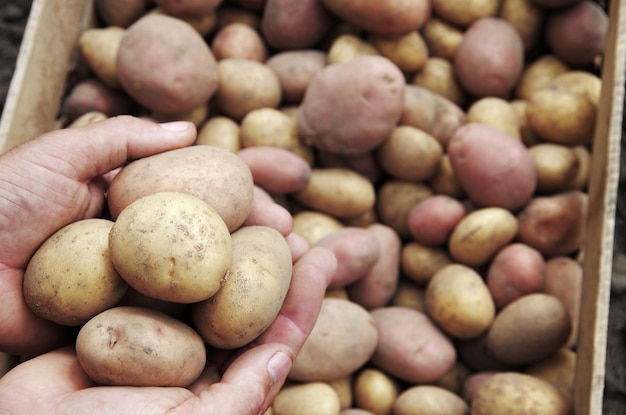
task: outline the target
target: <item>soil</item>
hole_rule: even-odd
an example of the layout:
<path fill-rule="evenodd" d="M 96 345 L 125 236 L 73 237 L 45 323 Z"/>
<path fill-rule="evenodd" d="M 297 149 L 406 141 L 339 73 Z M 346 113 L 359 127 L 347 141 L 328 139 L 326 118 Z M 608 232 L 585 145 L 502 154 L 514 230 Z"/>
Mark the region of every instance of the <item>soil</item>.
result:
<path fill-rule="evenodd" d="M 608 337 L 604 401 L 604 414 L 613 415 L 621 415 L 626 413 L 626 264 L 626 150 L 625 146 L 626 140 L 622 140 L 622 150 L 621 155 L 623 168 L 621 173 L 616 213 L 614 264 L 610 302 L 610 314 L 608 324 Z M 0 5 L 0 106 L 0 112 L 3 109 L 8 87 L 13 73 L 24 29 L 30 9 L 31 0 L 11 0 Z"/>

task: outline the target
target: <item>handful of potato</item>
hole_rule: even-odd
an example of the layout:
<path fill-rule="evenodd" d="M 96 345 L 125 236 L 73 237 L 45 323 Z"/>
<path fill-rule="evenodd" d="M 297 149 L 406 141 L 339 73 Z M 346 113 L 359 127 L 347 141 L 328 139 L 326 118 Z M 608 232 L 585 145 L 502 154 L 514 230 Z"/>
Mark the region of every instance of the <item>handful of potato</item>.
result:
<path fill-rule="evenodd" d="M 205 342 L 220 347 L 239 347 L 258 335 L 257 331 L 225 341 L 242 320 L 237 307 L 213 309 L 232 294 L 228 274 L 253 249 L 267 258 L 276 286 L 253 295 L 249 303 L 269 305 L 257 327 L 270 323 L 289 284 L 290 261 L 279 237 L 269 247 L 254 240 L 273 241 L 269 228 L 253 238 L 243 224 L 253 197 L 282 204 L 293 216 L 293 232 L 334 252 L 339 262 L 316 325 L 269 412 L 276 414 L 482 414 L 517 413 L 568 414 L 572 409 L 577 335 L 591 151 L 601 85 L 599 74 L 609 18 L 600 4 L 587 0 L 487 0 L 480 2 L 455 2 L 450 0 L 378 1 L 224 0 L 198 9 L 198 2 L 161 0 L 151 4 L 138 0 L 124 11 L 108 0 L 95 2 L 102 26 L 85 30 L 79 44 L 88 71 L 67 96 L 63 111 L 65 126 L 73 126 L 126 112 L 158 121 L 187 119 L 199 126 L 196 146 L 154 157 L 159 163 L 137 161 L 124 168 L 110 189 L 109 206 L 114 222 L 99 225 L 114 228 L 136 209 L 136 216 L 147 220 L 158 204 L 137 205 L 154 191 L 190 193 L 208 201 L 224 222 L 211 234 L 219 266 L 193 245 L 212 221 L 174 225 L 154 224 L 142 230 L 177 242 L 181 259 L 168 247 L 158 263 L 139 258 L 151 251 L 121 239 L 131 226 L 112 233 L 111 258 L 116 267 L 108 266 L 110 302 L 96 306 L 107 309 L 120 302 L 126 284 L 162 305 L 192 303 L 190 321 Z M 192 160 L 215 147 L 244 161 L 250 177 L 217 156 L 205 168 Z M 66 318 L 76 324 L 84 324 L 94 310 Z M 213 182 L 220 190 L 206 191 L 207 176 L 221 174 Z M 172 271 L 189 260 L 188 275 Z M 155 279 L 144 280 L 147 267 L 154 268 Z M 178 169 L 174 180 L 162 165 Z M 211 275 L 200 283 L 192 272 Z M 162 42 L 161 27 L 173 34 Z M 203 344 L 190 334 L 188 345 L 199 344 Z M 112 339 L 101 332 L 91 339 Z"/>

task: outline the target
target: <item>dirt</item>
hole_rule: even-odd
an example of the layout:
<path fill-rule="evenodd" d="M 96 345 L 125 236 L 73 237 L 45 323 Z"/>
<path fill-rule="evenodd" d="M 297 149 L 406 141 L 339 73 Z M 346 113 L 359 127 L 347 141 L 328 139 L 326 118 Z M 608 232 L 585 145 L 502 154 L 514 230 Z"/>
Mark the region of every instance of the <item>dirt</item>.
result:
<path fill-rule="evenodd" d="M 621 415 L 626 413 L 626 261 L 626 147 L 626 140 L 622 140 L 622 167 L 616 211 L 614 265 L 610 303 L 610 314 L 608 324 L 608 339 L 604 399 L 604 414 L 611 415 Z M 31 4 L 31 0 L 14 0 L 0 4 L 0 106 L 0 112 L 3 108 L 11 77 L 13 73 L 21 41 Z"/>

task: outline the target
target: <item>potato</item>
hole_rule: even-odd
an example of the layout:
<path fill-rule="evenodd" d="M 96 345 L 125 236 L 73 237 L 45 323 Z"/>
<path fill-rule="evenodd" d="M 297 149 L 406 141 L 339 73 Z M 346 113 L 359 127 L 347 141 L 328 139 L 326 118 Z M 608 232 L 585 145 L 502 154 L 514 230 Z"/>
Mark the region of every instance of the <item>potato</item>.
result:
<path fill-rule="evenodd" d="M 223 283 L 233 258 L 230 235 L 227 227 L 217 211 L 198 197 L 178 192 L 158 192 L 137 199 L 127 206 L 119 215 L 111 228 L 109 239 L 109 248 L 111 261 L 119 273 L 129 285 L 143 294 L 162 300 L 183 303 L 197 302 L 213 296 Z"/>
<path fill-rule="evenodd" d="M 556 77 L 560 74 L 568 72 L 570 68 L 560 59 L 552 54 L 545 54 L 530 62 L 528 64 L 523 71 L 518 84 L 515 89 L 515 97 L 524 100 L 530 100 L 534 93 L 544 88 Z"/>
<path fill-rule="evenodd" d="M 501 309 L 513 301 L 529 293 L 540 292 L 544 290 L 546 262 L 540 252 L 528 245 L 516 242 L 508 245 L 501 249 L 494 257 L 488 267 L 486 275 L 486 282 L 497 309 Z"/>
<path fill-rule="evenodd" d="M 547 85 L 546 87 L 584 95 L 586 97 L 597 107 L 599 104 L 602 86 L 602 80 L 599 75 L 582 70 L 569 70 L 555 76 Z"/>
<path fill-rule="evenodd" d="M 277 75 L 264 63 L 242 59 L 222 59 L 217 65 L 219 80 L 219 87 L 215 97 L 215 103 L 225 114 L 237 120 L 241 120 L 251 111 L 262 108 L 277 108 L 281 101 L 281 86 Z"/>
<path fill-rule="evenodd" d="M 349 156 L 351 155 L 340 155 L 318 150 L 315 155 L 315 162 L 318 167 L 347 168 L 356 172 L 364 176 L 374 184 L 378 184 L 381 180 L 384 174 L 374 151 L 359 155 Z"/>
<path fill-rule="evenodd" d="M 377 261 L 373 264 L 365 275 L 347 287 L 349 296 L 351 300 L 369 310 L 370 309 L 386 305 L 392 298 L 396 290 L 399 277 L 399 267 L 401 244 L 399 237 L 393 229 L 379 223 L 375 223 L 366 228 L 378 241 L 379 245 L 383 250 Z"/>
<path fill-rule="evenodd" d="M 369 411 L 374 414 L 389 414 L 391 411 L 400 391 L 400 387 L 395 379 L 379 369 L 373 368 L 366 368 L 356 375 L 354 382 L 354 398 L 355 406 L 361 409 Z"/>
<path fill-rule="evenodd" d="M 33 312 L 40 317 L 63 325 L 74 326 L 82 325 L 97 314 L 116 305 L 124 295 L 128 287 L 111 262 L 109 247 L 109 233 L 113 224 L 111 220 L 93 218 L 80 220 L 67 225 L 55 232 L 37 249 L 29 261 L 24 273 L 23 292 L 26 303 Z"/>
<path fill-rule="evenodd" d="M 215 11 L 222 1 L 223 0 L 154 0 L 157 5 L 166 13 L 174 16 L 199 15 L 207 14 Z"/>
<path fill-rule="evenodd" d="M 423 184 L 405 180 L 399 180 L 389 179 L 382 184 L 378 188 L 376 203 L 376 208 L 380 222 L 393 228 L 402 239 L 412 238 L 408 224 L 408 217 L 413 207 L 418 203 L 425 200 L 433 195 L 432 189 Z"/>
<path fill-rule="evenodd" d="M 441 387 L 429 385 L 416 385 L 405 389 L 398 397 L 393 406 L 393 415 L 461 415 L 468 414 L 469 410 L 468 404 L 459 396 Z"/>
<path fill-rule="evenodd" d="M 457 361 L 453 367 L 442 377 L 432 384 L 435 386 L 438 386 L 443 388 L 460 396 L 462 395 L 463 387 L 467 380 L 472 374 L 470 370 L 466 365 L 461 362 Z"/>
<path fill-rule="evenodd" d="M 230 150 L 231 152 L 235 153 L 240 150 L 241 146 L 239 135 L 239 125 L 229 117 L 221 116 L 213 116 L 206 121 L 199 129 L 195 143 L 195 145 L 207 145 L 219 147 Z"/>
<path fill-rule="evenodd" d="M 232 233 L 232 261 L 228 270 L 228 276 L 222 283 L 218 292 L 210 298 L 191 305 L 191 312 L 193 326 L 208 344 L 221 349 L 232 349 L 248 344 L 261 334 L 274 320 L 281 308 L 291 282 L 292 266 L 291 251 L 284 237 L 275 229 L 265 226 L 245 226 Z"/>
<path fill-rule="evenodd" d="M 498 12 L 499 4 L 499 0 L 476 0 L 465 2 L 452 2 L 444 0 L 432 0 L 433 13 L 443 19 L 460 27 L 467 27 L 477 20 L 484 17 L 493 16 Z"/>
<path fill-rule="evenodd" d="M 124 90 L 140 104 L 150 110 L 165 114 L 176 114 L 185 113 L 208 101 L 218 89 L 218 75 L 215 59 L 208 45 L 197 31 L 180 19 L 160 14 L 146 14 L 125 30 L 117 55 L 117 70 L 119 80 Z"/>
<path fill-rule="evenodd" d="M 430 2 L 423 0 L 419 0 L 408 3 L 391 1 L 378 1 L 372 0 L 362 1 L 357 3 L 343 0 L 322 0 L 322 4 L 333 14 L 348 23 L 364 30 L 369 33 L 386 36 L 401 35 L 419 29 L 430 16 L 431 9 Z"/>
<path fill-rule="evenodd" d="M 509 370 L 514 371 L 518 371 L 522 368 L 518 365 L 508 364 L 496 359 L 488 348 L 486 342 L 487 333 L 476 338 L 470 339 L 458 339 L 455 343 L 458 356 L 458 360 L 468 367 L 473 372 L 495 372 Z"/>
<path fill-rule="evenodd" d="M 313 0 L 301 1 L 295 0 L 266 0 L 261 19 L 261 32 L 264 38 L 272 48 L 279 50 L 299 50 L 311 48 L 316 45 L 331 28 L 333 21 L 333 17 L 321 2 Z"/>
<path fill-rule="evenodd" d="M 409 73 L 417 71 L 421 69 L 427 61 L 429 53 L 428 48 L 424 40 L 417 30 L 405 34 L 393 36 L 386 36 L 370 35 L 369 40 L 374 47 L 385 57 L 392 61 L 396 65 L 405 73 Z"/>
<path fill-rule="evenodd" d="M 487 379 L 500 372 L 494 371 L 484 371 L 482 372 L 475 372 L 470 375 L 463 384 L 463 388 L 461 394 L 465 401 L 471 404 L 478 390 Z"/>
<path fill-rule="evenodd" d="M 573 254 L 582 247 L 585 238 L 586 220 L 588 208 L 588 194 L 577 190 L 573 190 L 546 196 L 535 196 L 517 215 L 519 227 L 518 236 L 519 241 L 530 245 L 547 257 Z"/>
<path fill-rule="evenodd" d="M 333 298 L 325 298 L 322 303 L 321 309 L 313 329 L 295 359 L 288 378 L 292 380 L 312 382 L 317 381 L 328 381 L 348 376 L 365 364 L 370 358 L 376 349 L 379 337 L 374 319 L 368 311 L 354 302 Z"/>
<path fill-rule="evenodd" d="M 338 260 L 338 264 L 337 269 L 330 282 L 328 288 L 332 289 L 346 286 L 364 277 L 379 260 L 382 254 L 382 247 L 379 240 L 374 233 L 366 229 L 347 226 L 320 239 L 315 245 L 325 247 L 332 251 Z"/>
<path fill-rule="evenodd" d="M 566 91 L 555 88 L 547 87 L 534 93 L 529 101 L 527 109 L 527 119 L 530 126 L 542 139 L 549 142 L 571 146 L 591 144 L 595 124 L 597 108 L 591 100 L 584 95 Z"/>
<path fill-rule="evenodd" d="M 524 61 L 524 47 L 520 34 L 505 20 L 493 17 L 484 17 L 472 23 L 465 32 L 464 36 L 456 51 L 454 62 L 457 76 L 461 85 L 470 93 L 478 97 L 491 96 L 504 97 L 508 95 L 517 83 L 521 75 Z"/>
<path fill-rule="evenodd" d="M 546 10 L 538 6 L 531 0 L 503 0 L 500 7 L 499 13 L 499 17 L 507 21 L 519 32 L 523 42 L 525 51 L 531 51 L 537 44 L 541 36 L 546 15 Z"/>
<path fill-rule="evenodd" d="M 339 220 L 328 214 L 316 211 L 309 210 L 305 210 L 295 213 L 293 216 L 293 233 L 300 235 L 311 245 L 315 244 L 323 238 L 344 227 L 344 225 Z"/>
<path fill-rule="evenodd" d="M 521 139 L 520 127 L 518 121 L 518 117 L 512 105 L 507 101 L 498 97 L 485 97 L 477 100 L 467 109 L 467 123 L 481 123 L 490 125 L 517 139 Z"/>
<path fill-rule="evenodd" d="M 413 77 L 411 83 L 425 88 L 448 99 L 457 105 L 464 106 L 466 101 L 466 93 L 460 85 L 455 74 L 455 71 L 451 61 L 440 57 L 430 57 Z"/>
<path fill-rule="evenodd" d="M 472 202 L 480 206 L 488 206 L 499 207 L 514 211 L 526 204 L 534 194 L 536 187 L 536 171 L 528 150 L 520 141 L 496 128 L 486 124 L 474 123 L 468 123 L 458 128 L 451 139 L 447 149 L 451 164 L 458 180 Z"/>
<path fill-rule="evenodd" d="M 392 130 L 401 116 L 406 82 L 400 69 L 386 58 L 378 56 L 364 56 L 347 62 L 329 65 L 319 71 L 309 84 L 298 113 L 298 132 L 303 141 L 316 148 L 336 154 L 347 155 L 364 154 L 378 146 Z"/>
<path fill-rule="evenodd" d="M 265 61 L 266 65 L 275 72 L 279 79 L 282 91 L 282 102 L 286 103 L 299 104 L 302 100 L 308 86 L 315 74 L 325 66 L 327 54 L 319 50 L 312 49 L 306 50 L 285 51 L 274 54 Z"/>
<path fill-rule="evenodd" d="M 484 265 L 501 249 L 514 239 L 518 233 L 519 226 L 516 217 L 509 211 L 503 208 L 495 207 L 479 208 L 467 214 L 455 227 L 448 241 L 448 247 L 452 258 L 460 263 L 474 267 Z"/>
<path fill-rule="evenodd" d="M 519 415 L 531 413 L 540 413 L 544 415 L 565 415 L 569 413 L 569 408 L 565 399 L 553 386 L 542 380 L 526 374 L 510 372 L 503 372 L 489 377 L 479 388 L 471 404 L 471 415 L 494 415 L 506 413 L 513 415 Z"/>
<path fill-rule="evenodd" d="M 548 46 L 566 63 L 575 66 L 580 66 L 592 63 L 595 58 L 604 52 L 608 29 L 608 15 L 601 5 L 593 1 L 584 0 L 565 8 L 553 11 L 548 17 L 545 24 L 545 39 Z"/>
<path fill-rule="evenodd" d="M 293 152 L 282 148 L 269 146 L 256 146 L 244 148 L 236 153 L 246 164 L 250 169 L 253 179 L 254 184 L 261 187 L 270 193 L 275 194 L 281 194 L 294 192 L 300 190 L 305 187 L 310 178 L 311 172 L 311 168 L 308 162 Z"/>
<path fill-rule="evenodd" d="M 565 306 L 571 319 L 571 333 L 566 345 L 568 347 L 575 347 L 578 342 L 578 330 L 581 317 L 580 315 L 583 277 L 583 267 L 578 261 L 566 256 L 559 256 L 547 260 L 545 266 L 545 283 L 543 289 L 544 293 L 555 296 L 561 300 Z"/>
<path fill-rule="evenodd" d="M 399 124 L 412 126 L 422 130 L 436 138 L 445 149 L 455 130 L 466 122 L 466 114 L 460 107 L 450 100 L 425 88 L 415 85 L 407 84 L 404 100 L 404 105 Z"/>
<path fill-rule="evenodd" d="M 105 25 L 125 28 L 129 26 L 134 22 L 146 11 L 147 5 L 147 0 L 141 0 L 113 1 L 107 0 L 95 0 L 95 11 L 97 12 L 97 16 L 102 20 Z"/>
<path fill-rule="evenodd" d="M 162 153 L 136 160 L 124 167 L 111 183 L 107 194 L 108 208 L 113 218 L 117 217 L 123 208 L 138 198 L 161 191 L 174 191 L 187 193 L 199 197 L 219 213 L 231 232 L 241 226 L 251 211 L 253 190 L 253 182 L 251 172 L 243 160 L 229 150 L 212 146 L 192 146 Z"/>
<path fill-rule="evenodd" d="M 458 179 L 450 161 L 449 155 L 444 153 L 437 171 L 431 179 L 427 181 L 428 186 L 437 194 L 444 195 L 452 198 L 461 199 L 465 197 L 466 193 Z"/>
<path fill-rule="evenodd" d="M 571 320 L 563 303 L 556 297 L 542 293 L 532 293 L 523 296 L 510 303 L 498 313 L 487 334 L 486 343 L 488 349 L 496 359 L 507 364 L 524 365 L 536 363 L 551 356 L 564 346 L 571 332 Z"/>
<path fill-rule="evenodd" d="M 213 34 L 217 21 L 217 15 L 215 11 L 214 12 L 204 13 L 205 14 L 175 16 L 191 26 L 203 37 L 207 37 Z M 153 13 L 161 13 L 166 14 L 160 7 L 156 7 L 149 12 Z"/>
<path fill-rule="evenodd" d="M 418 383 L 433 382 L 445 375 L 452 367 L 456 360 L 456 350 L 451 342 L 424 313 L 408 308 L 392 306 L 386 306 L 371 311 L 370 313 L 374 319 L 379 335 L 378 345 L 371 359 L 372 364 L 389 374 L 405 382 Z"/>
<path fill-rule="evenodd" d="M 247 1 L 245 0 L 238 0 L 229 4 L 223 4 L 218 7 L 216 11 L 216 30 L 217 30 L 231 23 L 238 22 L 247 24 L 256 30 L 260 30 L 261 15 L 257 12 L 262 9 L 263 4 L 265 0 L 250 0 L 247 2 L 252 3 L 256 2 L 261 4 L 256 5 L 248 4 L 241 4 Z"/>
<path fill-rule="evenodd" d="M 425 293 L 426 312 L 445 332 L 454 338 L 460 338 L 464 339 L 477 337 L 486 331 L 492 323 L 495 317 L 495 305 L 490 293 L 480 274 L 471 268 L 460 264 L 450 264 L 437 271 L 428 283 Z"/>
<path fill-rule="evenodd" d="M 377 415 L 375 414 L 366 410 L 358 408 L 348 408 L 343 410 L 342 409 L 339 415 Z"/>
<path fill-rule="evenodd" d="M 106 114 L 98 111 L 91 111 L 82 115 L 75 119 L 71 123 L 67 124 L 67 128 L 74 128 L 88 125 L 96 122 L 103 121 L 109 118 Z"/>
<path fill-rule="evenodd" d="M 102 113 L 109 117 L 115 116 L 131 112 L 135 109 L 135 105 L 128 95 L 121 91 L 111 88 L 96 78 L 87 78 L 75 84 L 64 99 L 61 108 L 62 114 L 70 123 L 86 113 L 96 111 Z"/>
<path fill-rule="evenodd" d="M 117 89 L 121 89 L 121 85 L 118 78 L 117 71 L 117 55 L 122 38 L 125 32 L 123 28 L 116 26 L 110 26 L 101 28 L 88 28 L 82 31 L 78 39 L 78 43 L 82 55 L 90 68 L 102 82 L 111 87 Z"/>
<path fill-rule="evenodd" d="M 578 176 L 580 159 L 572 148 L 564 145 L 551 143 L 540 143 L 530 147 L 529 152 L 535 166 L 537 173 L 537 191 L 544 193 L 553 193 L 569 189 L 571 188 L 574 181 Z"/>
<path fill-rule="evenodd" d="M 206 353 L 203 341 L 193 329 L 181 321 L 156 311 L 137 307 L 115 307 L 104 311 L 91 319 L 81 328 L 76 339 L 76 353 L 80 366 L 95 383 L 103 385 L 146 386 L 171 386 L 186 387 L 199 377 L 205 367 Z"/>
<path fill-rule="evenodd" d="M 340 409 L 343 410 L 352 407 L 353 400 L 352 385 L 352 375 L 350 375 L 345 377 L 329 381 L 326 382 L 334 389 L 338 396 L 340 401 Z"/>
<path fill-rule="evenodd" d="M 457 48 L 463 38 L 463 31 L 459 28 L 436 16 L 432 16 L 422 27 L 420 31 L 428 47 L 430 56 L 443 58 L 449 61 L 453 61 Z"/>
<path fill-rule="evenodd" d="M 350 61 L 359 57 L 366 56 L 377 56 L 381 55 L 380 51 L 369 42 L 354 34 L 350 33 L 346 33 L 336 37 L 330 46 L 327 55 L 327 64 L 336 64 Z"/>
<path fill-rule="evenodd" d="M 576 352 L 568 348 L 562 348 L 551 357 L 545 360 L 528 366 L 524 371 L 527 374 L 543 380 L 549 383 L 553 386 L 564 396 L 571 407 L 574 405 L 574 394 L 577 356 Z"/>
<path fill-rule="evenodd" d="M 349 218 L 358 216 L 372 209 L 377 199 L 373 185 L 363 176 L 351 170 L 344 168 L 313 168 L 308 182 L 305 187 L 293 194 L 295 200 L 307 207 L 329 214 L 338 218 Z"/>
<path fill-rule="evenodd" d="M 266 45 L 258 32 L 245 23 L 235 22 L 224 26 L 216 32 L 211 41 L 211 49 L 217 61 L 229 58 L 240 59 L 247 59 L 259 62 L 263 62 L 266 60 L 268 53 Z"/>
<path fill-rule="evenodd" d="M 590 176 L 591 166 L 591 154 L 589 149 L 585 146 L 576 146 L 571 149 L 577 157 L 579 161 L 579 166 L 578 173 L 576 177 L 570 184 L 570 189 L 575 190 L 580 190 L 584 191 L 588 189 L 587 188 Z"/>
<path fill-rule="evenodd" d="M 401 271 L 405 277 L 419 285 L 426 286 L 432 277 L 441 269 L 453 262 L 447 251 L 439 247 L 433 247 L 414 242 L 409 242 L 403 245 L 401 252 Z"/>
<path fill-rule="evenodd" d="M 380 145 L 376 150 L 376 157 L 379 164 L 384 171 L 396 179 L 419 182 L 431 178 L 436 172 L 443 154 L 442 145 L 433 137 L 427 133 L 414 127 L 404 125 L 395 127 L 390 134 Z"/>
<path fill-rule="evenodd" d="M 325 382 L 309 382 L 305 383 L 290 385 L 282 388 L 277 394 L 272 404 L 272 415 L 289 415 L 293 414 L 306 415 L 339 415 L 341 408 L 340 400 L 333 388 Z"/>
<path fill-rule="evenodd" d="M 527 117 L 527 113 L 528 101 L 519 99 L 517 99 L 510 102 L 511 106 L 515 112 L 517 119 L 516 123 L 518 126 L 521 140 L 526 147 L 531 147 L 542 142 L 541 138 L 535 133 L 529 125 Z"/>
<path fill-rule="evenodd" d="M 424 292 L 423 288 L 406 278 L 401 276 L 398 281 L 397 288 L 389 303 L 390 306 L 399 306 L 413 309 L 424 312 L 425 311 Z"/>
<path fill-rule="evenodd" d="M 458 200 L 446 195 L 440 194 L 436 194 L 416 204 L 409 213 L 408 220 L 408 226 L 413 239 L 419 243 L 431 246 L 440 246 L 445 244 L 453 230 L 466 214 L 465 206 Z"/>

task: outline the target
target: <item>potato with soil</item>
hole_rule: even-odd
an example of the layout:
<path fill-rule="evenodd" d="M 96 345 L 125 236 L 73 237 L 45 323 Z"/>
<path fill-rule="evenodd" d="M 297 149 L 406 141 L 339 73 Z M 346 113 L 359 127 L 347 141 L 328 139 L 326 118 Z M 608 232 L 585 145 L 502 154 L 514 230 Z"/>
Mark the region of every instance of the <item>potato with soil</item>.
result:
<path fill-rule="evenodd" d="M 81 328 L 76 339 L 76 355 L 81 366 L 90 378 L 100 385 L 139 386 L 171 386 L 186 387 L 199 377 L 205 367 L 206 353 L 202 338 L 189 326 L 179 320 L 156 311 L 137 307 L 115 307 L 102 312 L 91 319 Z"/>
<path fill-rule="evenodd" d="M 534 194 L 537 180 L 536 171 L 528 150 L 521 141 L 490 125 L 477 123 L 468 123 L 458 128 L 451 139 L 447 149 L 451 164 L 458 180 L 470 199 L 479 206 L 488 206 L 499 207 L 514 211 L 526 204 Z"/>
<path fill-rule="evenodd" d="M 404 95 L 406 83 L 402 72 L 388 59 L 378 56 L 366 56 L 342 63 L 329 65 L 320 70 L 309 84 L 298 113 L 298 132 L 304 142 L 318 149 L 341 155 L 351 155 L 364 154 L 378 146 L 390 133 L 400 118 L 404 101 Z"/>
<path fill-rule="evenodd" d="M 387 306 L 370 311 L 379 333 L 379 341 L 371 360 L 372 364 L 400 380 L 413 383 L 426 383 L 433 382 L 445 375 L 454 365 L 456 358 L 456 351 L 452 343 L 427 315 L 419 311 L 403 307 Z"/>
<path fill-rule="evenodd" d="M 216 92 L 218 85 L 218 76 L 215 58 L 209 47 L 200 34 L 188 24 L 177 18 L 160 14 L 147 14 L 139 19 L 124 32 L 117 56 L 117 69 L 119 80 L 124 90 L 140 104 L 151 111 L 163 114 L 180 114 L 188 112 L 207 102 Z"/>
<path fill-rule="evenodd" d="M 460 84 L 470 93 L 478 97 L 490 96 L 505 97 L 510 93 L 517 83 L 521 75 L 524 63 L 524 46 L 520 35 L 511 25 L 508 21 L 493 17 L 484 17 L 472 23 L 465 32 L 463 39 L 457 49 L 454 60 L 455 68 Z"/>
<path fill-rule="evenodd" d="M 127 291 L 128 285 L 121 277 L 111 261 L 109 247 L 109 233 L 113 225 L 113 221 L 96 218 L 80 220 L 65 226 L 53 234 L 35 251 L 28 264 L 24 273 L 23 292 L 26 303 L 36 315 L 63 325 L 74 326 L 82 325 L 97 314 L 116 305 Z"/>
<path fill-rule="evenodd" d="M 110 231 L 109 246 L 111 260 L 116 269 L 128 284 L 141 293 L 162 300 L 183 303 L 194 303 L 211 297 L 221 288 L 233 259 L 231 236 L 228 229 L 218 212 L 198 197 L 178 192 L 158 192 L 140 198 L 128 205 L 118 216 Z"/>
<path fill-rule="evenodd" d="M 367 310 L 353 302 L 341 299 L 327 298 L 323 300 L 320 312 L 314 327 L 295 360 L 288 377 L 292 380 L 309 382 L 318 381 L 329 381 L 350 375 L 366 363 L 371 357 L 378 344 L 379 337 L 375 321 Z"/>
<path fill-rule="evenodd" d="M 140 197 L 162 191 L 170 191 L 188 193 L 203 200 L 219 213 L 231 232 L 243 224 L 251 211 L 253 191 L 253 180 L 250 170 L 243 160 L 229 150 L 212 146 L 192 146 L 162 153 L 136 160 L 124 167 L 111 183 L 107 196 L 108 206 L 111 216 L 115 219 L 125 207 Z"/>
<path fill-rule="evenodd" d="M 218 292 L 210 298 L 192 305 L 191 310 L 193 326 L 208 344 L 223 349 L 232 349 L 248 344 L 261 334 L 273 321 L 279 312 L 290 285 L 292 272 L 292 259 L 290 249 L 284 237 L 275 229 L 264 226 L 245 226 L 232 233 L 232 259 L 227 278 L 223 281 Z"/>

